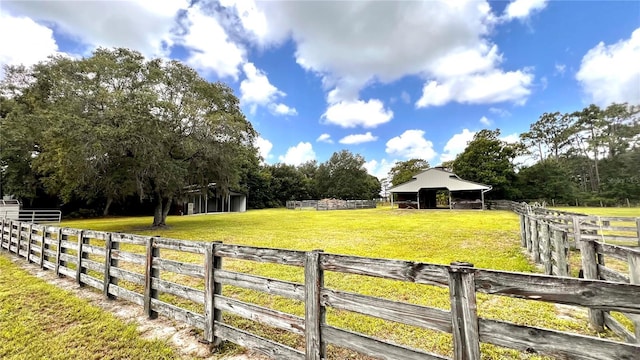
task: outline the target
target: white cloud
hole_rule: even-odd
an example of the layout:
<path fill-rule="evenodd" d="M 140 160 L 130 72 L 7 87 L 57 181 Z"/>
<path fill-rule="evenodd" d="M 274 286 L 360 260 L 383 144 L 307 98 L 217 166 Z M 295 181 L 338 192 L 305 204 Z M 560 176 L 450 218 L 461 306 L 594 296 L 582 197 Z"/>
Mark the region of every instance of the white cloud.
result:
<path fill-rule="evenodd" d="M 475 132 L 470 131 L 466 128 L 460 133 L 454 134 L 447 142 L 443 148 L 443 152 L 440 157 L 440 161 L 442 162 L 454 160 L 457 155 L 463 152 L 466 148 L 469 142 L 474 138 Z"/>
<path fill-rule="evenodd" d="M 386 144 L 386 153 L 392 155 L 401 157 L 406 159 L 417 158 L 424 159 L 428 161 L 433 159 L 438 154 L 434 151 L 432 142 L 424 138 L 425 132 L 422 130 L 406 130 L 402 135 L 391 138 Z"/>
<path fill-rule="evenodd" d="M 278 96 L 282 96 L 286 95 L 270 83 L 265 73 L 257 69 L 253 63 L 249 62 L 243 65 L 243 70 L 245 74 L 246 78 L 240 83 L 241 101 L 247 104 L 255 103 L 256 104 L 265 105 L 275 100 Z"/>
<path fill-rule="evenodd" d="M 411 101 L 411 97 L 409 93 L 403 90 L 400 96 L 400 97 L 405 104 L 409 104 Z"/>
<path fill-rule="evenodd" d="M 635 104 L 640 103 L 640 27 L 632 33 L 630 38 L 611 45 L 606 45 L 601 42 L 585 54 L 576 78 L 590 101 L 602 106 L 606 106 L 613 102 L 627 102 Z"/>
<path fill-rule="evenodd" d="M 286 164 L 297 166 L 309 161 L 316 159 L 316 155 L 312 147 L 311 143 L 307 142 L 300 142 L 295 146 L 289 148 L 284 156 L 279 156 L 279 161 Z"/>
<path fill-rule="evenodd" d="M 286 94 L 270 83 L 266 74 L 262 71 L 256 68 L 253 63 L 247 62 L 242 67 L 246 77 L 240 84 L 241 102 L 245 105 L 251 106 L 251 112 L 255 113 L 257 105 L 267 106 L 273 115 L 284 115 L 293 116 L 297 115 L 297 110 L 284 104 L 275 102 L 278 98 L 286 96 Z"/>
<path fill-rule="evenodd" d="M 36 20 L 55 24 L 57 30 L 79 40 L 91 49 L 99 46 L 106 47 L 124 47 L 137 50 L 148 56 L 158 56 L 166 53 L 169 46 L 173 45 L 172 32 L 178 11 L 189 6 L 188 1 L 172 1 L 132 0 L 120 2 L 115 6 L 112 2 L 102 1 L 3 1 L 2 7 L 11 13 L 24 15 Z"/>
<path fill-rule="evenodd" d="M 504 17 L 509 20 L 514 19 L 524 19 L 528 17 L 532 14 L 540 11 L 544 9 L 547 4 L 547 0 L 515 0 L 507 5 L 504 12 Z"/>
<path fill-rule="evenodd" d="M 298 114 L 296 109 L 281 103 L 277 103 L 279 104 L 271 104 L 270 108 L 272 113 L 276 115 L 295 116 Z"/>
<path fill-rule="evenodd" d="M 506 117 L 511 116 L 511 114 L 508 110 L 501 108 L 494 107 L 490 107 L 489 110 L 490 113 L 495 114 L 501 117 Z"/>
<path fill-rule="evenodd" d="M 388 122 L 393 118 L 393 111 L 389 109 L 385 109 L 383 103 L 377 99 L 371 99 L 366 102 L 362 100 L 350 101 L 343 101 L 330 105 L 327 110 L 322 116 L 327 123 L 338 125 L 344 128 L 352 128 L 357 126 L 361 126 L 367 128 L 374 128 L 381 124 Z"/>
<path fill-rule="evenodd" d="M 435 81 L 431 81 L 423 86 L 423 95 L 416 103 L 417 108 L 432 106 L 441 106 L 453 101 L 461 103 L 476 104 L 481 104 L 496 103 L 508 101 L 523 105 L 531 91 L 529 89 L 532 83 L 534 76 L 526 70 L 521 70 L 505 72 L 495 70 L 489 73 L 473 75 L 447 79 L 442 82 Z"/>
<path fill-rule="evenodd" d="M 258 149 L 260 155 L 265 161 L 274 157 L 270 153 L 273 147 L 273 145 L 269 140 L 265 139 L 260 136 L 258 136 L 255 140 L 255 145 Z"/>
<path fill-rule="evenodd" d="M 377 136 L 373 136 L 371 132 L 368 132 L 364 134 L 353 134 L 346 136 L 339 140 L 339 143 L 352 145 L 353 144 L 360 144 L 362 143 L 375 141 L 379 138 Z"/>
<path fill-rule="evenodd" d="M 369 161 L 365 162 L 364 166 L 368 173 L 376 177 L 381 180 L 387 177 L 390 170 L 395 164 L 397 160 L 390 161 L 383 159 L 379 162 L 374 159 Z"/>
<path fill-rule="evenodd" d="M 333 143 L 333 140 L 331 138 L 330 134 L 324 133 L 323 132 L 316 140 L 316 142 L 323 142 L 331 144 Z"/>
<path fill-rule="evenodd" d="M 329 105 L 358 101 L 360 89 L 377 82 L 389 83 L 408 75 L 417 75 L 441 85 L 459 82 L 464 86 L 481 78 L 488 78 L 484 83 L 496 80 L 496 72 L 504 78 L 519 77 L 519 81 L 511 81 L 511 86 L 496 87 L 499 101 L 524 102 L 531 84 L 528 72 L 524 70 L 503 71 L 499 67 L 502 57 L 496 45 L 489 40 L 493 27 L 498 21 L 487 1 L 470 0 L 466 1 L 367 1 L 336 2 L 286 1 L 281 2 L 263 1 L 249 1 L 244 10 L 233 4 L 241 27 L 256 38 L 259 44 L 278 44 L 290 38 L 296 46 L 295 57 L 301 67 L 321 77 L 326 90 L 331 89 L 326 96 Z M 442 103 L 451 101 L 473 102 L 492 102 L 493 97 L 475 97 L 470 101 L 459 95 L 462 90 L 455 90 Z M 463 82 L 455 78 L 472 76 L 476 76 Z M 242 17 L 258 19 L 255 25 Z M 237 4 L 238 0 L 224 0 Z"/>
<path fill-rule="evenodd" d="M 485 125 L 486 126 L 490 126 L 492 123 L 492 121 L 485 116 L 482 116 L 480 120 L 479 120 L 481 124 Z"/>
<path fill-rule="evenodd" d="M 229 77 L 237 81 L 239 73 L 239 66 L 245 62 L 246 51 L 242 47 L 231 40 L 225 30 L 216 18 L 205 14 L 197 4 L 192 7 L 186 12 L 186 18 L 182 19 L 182 24 L 185 34 L 177 38 L 176 42 L 186 47 L 190 52 L 187 61 L 189 65 L 203 72 L 212 72 L 221 78 Z"/>
<path fill-rule="evenodd" d="M 512 133 L 512 134 L 501 136 L 499 139 L 507 143 L 512 144 L 518 143 L 520 140 L 519 134 L 517 133 Z"/>
<path fill-rule="evenodd" d="M 554 75 L 557 75 L 564 76 L 564 74 L 566 70 L 566 65 L 564 64 L 558 64 L 556 63 L 554 67 L 555 68 Z"/>
<path fill-rule="evenodd" d="M 3 65 L 17 65 L 22 64 L 26 66 L 35 64 L 58 52 L 58 46 L 53 36 L 53 31 L 46 27 L 37 23 L 31 19 L 26 17 L 14 17 L 4 13 L 0 13 L 0 67 Z M 3 76 L 1 67 L 0 69 L 0 78 Z"/>

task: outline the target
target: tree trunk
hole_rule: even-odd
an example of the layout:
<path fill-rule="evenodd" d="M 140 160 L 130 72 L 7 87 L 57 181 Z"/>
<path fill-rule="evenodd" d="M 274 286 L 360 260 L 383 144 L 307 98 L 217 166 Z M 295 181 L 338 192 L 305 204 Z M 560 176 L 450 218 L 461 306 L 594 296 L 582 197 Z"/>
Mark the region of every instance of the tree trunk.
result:
<path fill-rule="evenodd" d="M 154 212 L 153 227 L 162 227 L 166 226 L 166 219 L 170 210 L 172 203 L 172 197 L 164 198 L 160 196 L 157 196 L 156 205 Z"/>
<path fill-rule="evenodd" d="M 107 200 L 106 204 L 103 211 L 103 216 L 108 216 L 109 214 L 109 210 L 111 205 L 113 201 L 114 200 L 110 197 L 108 197 Z"/>

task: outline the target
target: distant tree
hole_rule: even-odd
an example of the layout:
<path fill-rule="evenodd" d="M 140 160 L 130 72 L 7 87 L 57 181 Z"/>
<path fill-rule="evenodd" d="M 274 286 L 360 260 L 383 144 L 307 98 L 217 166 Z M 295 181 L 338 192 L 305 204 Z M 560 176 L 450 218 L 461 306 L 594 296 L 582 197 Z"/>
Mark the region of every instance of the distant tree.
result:
<path fill-rule="evenodd" d="M 412 179 L 412 177 L 421 172 L 429 168 L 430 166 L 426 160 L 413 158 L 409 160 L 396 162 L 389 172 L 388 177 L 393 185 L 396 186 Z"/>
<path fill-rule="evenodd" d="M 569 203 L 574 199 L 578 189 L 571 177 L 571 174 L 565 160 L 546 159 L 531 166 L 521 169 L 518 174 L 520 189 L 522 193 L 522 198 L 530 200 L 545 200 L 550 203 L 553 200 L 562 203 Z"/>
<path fill-rule="evenodd" d="M 375 185 L 364 167 L 365 161 L 363 157 L 359 154 L 355 155 L 347 150 L 343 150 L 333 154 L 329 160 L 319 166 L 316 175 L 318 192 L 321 197 L 347 199 L 369 199 L 373 198 L 372 194 Z M 378 181 L 376 194 L 380 192 L 380 185 Z"/>
<path fill-rule="evenodd" d="M 500 130 L 481 130 L 475 134 L 473 140 L 470 141 L 465 151 L 458 155 L 454 161 L 453 166 L 454 172 L 463 179 L 469 180 L 491 185 L 494 189 L 488 194 L 490 198 L 510 199 L 518 198 L 520 194 L 515 183 L 516 177 L 515 167 L 513 163 L 514 158 L 521 152 L 521 148 L 517 145 L 507 143 L 499 139 L 500 134 Z"/>

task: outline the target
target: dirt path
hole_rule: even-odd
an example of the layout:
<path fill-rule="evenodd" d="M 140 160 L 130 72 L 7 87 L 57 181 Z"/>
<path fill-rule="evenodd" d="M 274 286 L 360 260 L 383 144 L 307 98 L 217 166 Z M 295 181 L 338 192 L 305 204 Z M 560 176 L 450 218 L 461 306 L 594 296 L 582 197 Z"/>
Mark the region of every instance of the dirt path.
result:
<path fill-rule="evenodd" d="M 211 353 L 207 345 L 200 342 L 201 337 L 193 328 L 179 322 L 159 316 L 157 320 L 149 320 L 144 314 L 141 306 L 122 300 L 110 300 L 105 298 L 103 294 L 89 287 L 79 287 L 75 281 L 69 278 L 56 276 L 52 271 L 42 269 L 32 264 L 28 264 L 13 256 L 8 256 L 14 264 L 50 284 L 68 291 L 78 297 L 86 300 L 91 304 L 111 313 L 125 322 L 130 322 L 136 324 L 142 337 L 146 339 L 157 339 L 166 340 L 181 356 L 186 358 L 209 359 L 242 360 L 262 360 L 269 359 L 261 355 L 249 352 L 227 356 Z"/>

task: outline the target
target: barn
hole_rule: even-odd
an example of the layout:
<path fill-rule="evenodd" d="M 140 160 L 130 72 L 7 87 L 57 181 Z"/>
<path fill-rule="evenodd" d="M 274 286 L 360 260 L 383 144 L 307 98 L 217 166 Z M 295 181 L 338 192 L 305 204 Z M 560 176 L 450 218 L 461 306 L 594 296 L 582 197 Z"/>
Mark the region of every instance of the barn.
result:
<path fill-rule="evenodd" d="M 392 205 L 396 204 L 399 208 L 420 209 L 434 209 L 438 208 L 461 209 L 485 209 L 484 194 L 492 189 L 491 185 L 486 185 L 462 179 L 455 174 L 440 167 L 428 169 L 414 176 L 411 180 L 393 187 L 388 191 L 391 193 Z"/>

